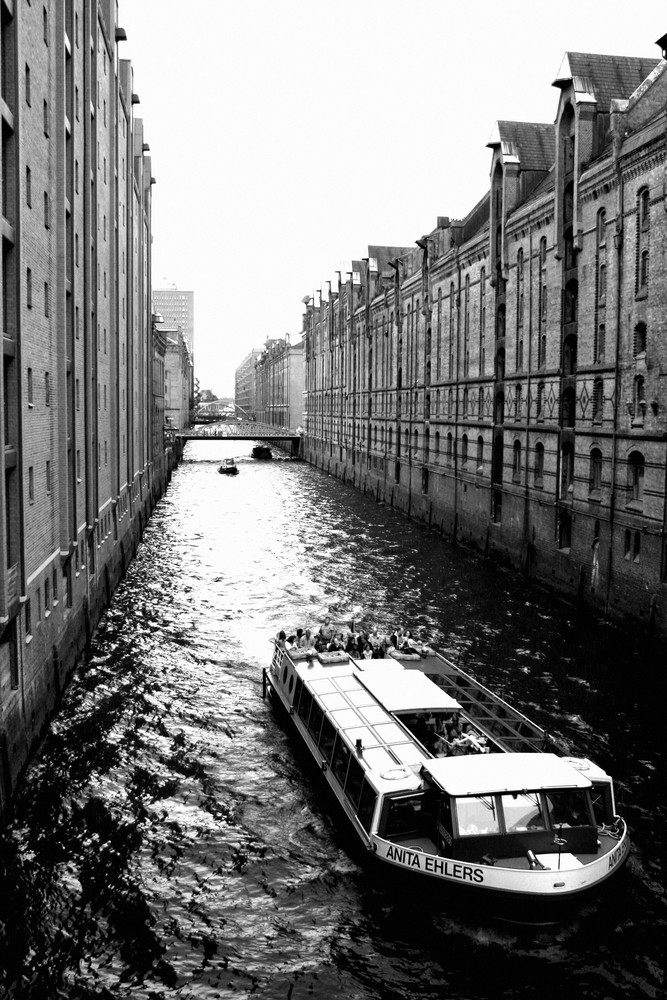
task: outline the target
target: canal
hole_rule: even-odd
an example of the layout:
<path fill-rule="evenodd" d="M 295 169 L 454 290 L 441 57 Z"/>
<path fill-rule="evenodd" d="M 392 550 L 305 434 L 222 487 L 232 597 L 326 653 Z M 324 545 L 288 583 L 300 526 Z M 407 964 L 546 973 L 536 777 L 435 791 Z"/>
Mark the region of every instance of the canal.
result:
<path fill-rule="evenodd" d="M 530 589 L 515 577 L 305 464 L 291 461 L 253 462 L 241 443 L 190 443 L 121 586 L 22 786 L 14 817 L 0 839 L 0 996 L 18 1000 L 112 998 L 349 998 L 353 1000 L 490 1000 L 555 996 L 612 1000 L 661 996 L 666 920 L 662 870 L 665 817 L 662 683 L 666 648 Z M 328 611 L 336 620 L 413 628 L 564 741 L 594 758 L 615 776 L 634 840 L 631 861 L 603 902 L 585 908 L 564 926 L 528 930 L 453 911 L 447 900 L 399 892 L 390 878 L 370 872 L 262 692 L 261 676 L 277 629 L 317 624 Z M 220 459 L 236 453 L 240 474 L 233 478 L 216 474 Z"/>

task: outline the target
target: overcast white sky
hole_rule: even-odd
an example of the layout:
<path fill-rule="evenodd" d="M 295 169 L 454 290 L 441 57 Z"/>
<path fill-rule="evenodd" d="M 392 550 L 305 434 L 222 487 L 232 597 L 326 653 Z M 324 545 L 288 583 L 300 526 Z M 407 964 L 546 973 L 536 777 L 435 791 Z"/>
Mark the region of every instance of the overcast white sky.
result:
<path fill-rule="evenodd" d="M 486 145 L 496 119 L 554 122 L 559 92 L 551 86 L 566 50 L 660 58 L 655 40 L 667 32 L 665 0 L 558 0 L 476 0 L 187 0 L 119 0 L 119 21 L 129 37 L 120 47 L 121 58 L 131 58 L 139 103 L 134 112 L 143 119 L 153 167 L 153 287 L 175 286 L 195 292 L 195 376 L 218 395 L 232 394 L 234 370 L 251 349 L 289 333 L 294 342 L 300 334 L 303 296 L 325 286 L 343 262 L 364 257 L 369 244 L 408 245 L 435 227 L 437 216 L 464 217 L 488 189 L 490 156 Z"/>

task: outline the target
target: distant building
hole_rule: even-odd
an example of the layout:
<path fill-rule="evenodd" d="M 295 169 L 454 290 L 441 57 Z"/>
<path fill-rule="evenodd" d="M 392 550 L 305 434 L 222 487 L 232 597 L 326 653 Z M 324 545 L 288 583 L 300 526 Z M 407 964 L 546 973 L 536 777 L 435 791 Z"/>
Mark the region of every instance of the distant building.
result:
<path fill-rule="evenodd" d="M 194 357 L 194 292 L 181 290 L 174 288 L 166 289 L 153 289 L 153 312 L 162 317 L 162 322 L 180 327 L 191 357 Z"/>
<path fill-rule="evenodd" d="M 170 429 L 183 430 L 190 426 L 192 408 L 194 404 L 194 378 L 192 358 L 183 334 L 180 328 L 174 324 L 158 323 L 157 328 L 165 339 L 165 362 L 164 377 L 165 381 L 164 400 L 165 425 Z"/>
<path fill-rule="evenodd" d="M 234 401 L 239 415 L 255 417 L 255 364 L 262 351 L 253 349 L 243 360 L 235 372 L 235 396 Z"/>
<path fill-rule="evenodd" d="M 302 425 L 304 420 L 304 352 L 302 340 L 293 346 L 287 338 L 276 340 L 267 340 L 265 348 L 255 362 L 255 407 L 257 420 L 274 426 L 294 428 Z"/>

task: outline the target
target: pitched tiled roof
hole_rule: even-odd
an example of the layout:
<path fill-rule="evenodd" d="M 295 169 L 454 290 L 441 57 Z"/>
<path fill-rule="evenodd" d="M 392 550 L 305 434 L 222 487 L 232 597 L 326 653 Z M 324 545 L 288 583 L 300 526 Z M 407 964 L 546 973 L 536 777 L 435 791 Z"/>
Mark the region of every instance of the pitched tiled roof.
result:
<path fill-rule="evenodd" d="M 559 86 L 574 79 L 576 90 L 588 91 L 590 84 L 598 106 L 598 111 L 608 113 L 612 98 L 628 98 L 646 78 L 660 61 L 653 58 L 615 56 L 586 53 L 566 52 L 558 74 L 554 82 L 554 86 Z"/>
<path fill-rule="evenodd" d="M 555 157 L 555 132 L 553 124 L 517 122 L 509 121 L 497 121 L 497 136 L 502 144 L 512 144 L 519 159 L 522 170 L 549 170 L 554 161 Z"/>

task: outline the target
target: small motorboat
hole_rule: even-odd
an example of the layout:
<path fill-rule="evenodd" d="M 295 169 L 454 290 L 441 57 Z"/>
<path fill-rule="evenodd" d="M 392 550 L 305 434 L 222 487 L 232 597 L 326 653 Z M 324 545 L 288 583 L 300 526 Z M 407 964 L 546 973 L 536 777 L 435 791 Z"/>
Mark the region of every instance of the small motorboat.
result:
<path fill-rule="evenodd" d="M 261 460 L 269 460 L 273 458 L 271 450 L 267 445 L 257 444 L 252 449 L 251 453 L 253 458 Z"/>
<path fill-rule="evenodd" d="M 237 475 L 239 471 L 235 463 L 234 459 L 228 458 L 218 467 L 218 472 L 223 475 Z"/>

